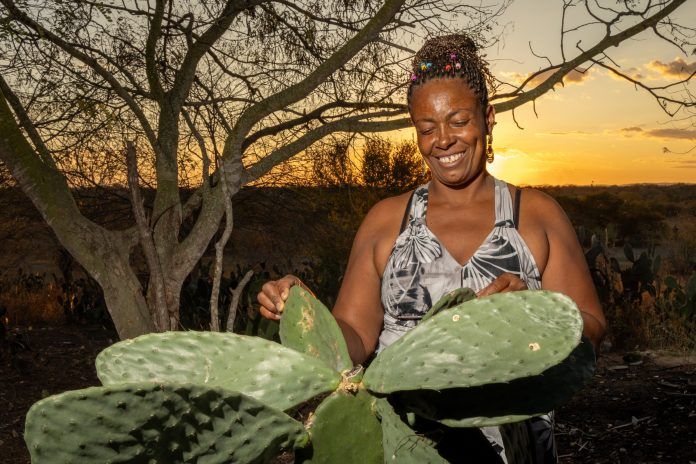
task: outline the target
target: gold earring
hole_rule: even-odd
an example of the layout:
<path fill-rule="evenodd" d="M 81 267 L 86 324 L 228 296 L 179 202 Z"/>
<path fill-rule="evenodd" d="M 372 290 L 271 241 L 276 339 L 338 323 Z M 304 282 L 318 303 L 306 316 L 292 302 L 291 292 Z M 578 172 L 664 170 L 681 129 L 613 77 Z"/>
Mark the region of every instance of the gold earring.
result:
<path fill-rule="evenodd" d="M 494 159 L 494 153 L 493 149 L 492 144 L 493 139 L 491 134 L 488 134 L 487 137 L 486 155 L 486 159 L 488 163 L 492 163 Z"/>

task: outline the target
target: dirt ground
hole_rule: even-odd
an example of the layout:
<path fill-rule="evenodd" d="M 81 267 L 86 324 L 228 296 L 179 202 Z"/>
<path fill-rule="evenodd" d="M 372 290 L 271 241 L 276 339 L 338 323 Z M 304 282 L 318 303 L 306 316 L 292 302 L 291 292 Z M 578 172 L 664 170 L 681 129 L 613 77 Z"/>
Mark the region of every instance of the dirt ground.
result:
<path fill-rule="evenodd" d="M 557 411 L 557 438 L 560 463 L 696 463 L 696 359 L 657 353 L 609 353 L 600 358 L 595 380 L 565 406 Z M 99 351 L 116 340 L 116 334 L 99 326 L 66 325 L 58 327 L 38 327 L 13 330 L 0 338 L 0 462 L 7 464 L 24 464 L 30 461 L 22 438 L 24 417 L 31 404 L 43 397 L 68 390 L 98 385 L 93 361 Z"/>

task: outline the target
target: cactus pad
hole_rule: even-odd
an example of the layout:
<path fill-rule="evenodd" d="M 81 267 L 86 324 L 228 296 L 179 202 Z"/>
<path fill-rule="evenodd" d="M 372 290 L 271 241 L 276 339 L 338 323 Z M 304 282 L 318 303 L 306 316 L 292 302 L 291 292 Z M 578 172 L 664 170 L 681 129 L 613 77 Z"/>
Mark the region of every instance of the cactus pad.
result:
<path fill-rule="evenodd" d="M 314 417 L 310 421 L 309 429 L 311 446 L 297 451 L 296 456 L 297 462 L 308 463 L 343 463 L 382 464 L 383 458 L 381 425 L 371 405 L 375 399 L 363 390 L 354 395 L 343 392 L 335 392 L 324 400 L 316 410 Z"/>
<path fill-rule="evenodd" d="M 582 329 L 582 319 L 575 303 L 568 297 L 559 293 L 544 291 L 521 291 L 498 294 L 470 301 L 435 315 L 415 328 L 381 352 L 366 371 L 363 382 L 369 390 L 380 393 L 420 389 L 439 390 L 505 382 L 518 378 L 536 375 L 566 358 L 578 343 Z"/>
<path fill-rule="evenodd" d="M 566 402 L 591 378 L 594 372 L 595 360 L 594 350 L 588 340 L 584 339 L 563 362 L 548 369 L 539 375 L 513 380 L 508 383 L 499 383 L 467 388 L 457 388 L 438 391 L 427 390 L 417 391 L 407 391 L 396 393 L 393 398 L 398 404 L 426 418 L 438 421 L 450 427 L 480 427 L 515 422 L 546 413 Z"/>
<path fill-rule="evenodd" d="M 434 446 L 434 442 L 426 437 L 418 435 L 398 416 L 386 399 L 377 399 L 376 404 L 376 410 L 381 419 L 383 439 L 384 463 L 413 464 L 447 464 L 446 460 L 440 456 Z"/>
<path fill-rule="evenodd" d="M 335 370 L 340 372 L 353 367 L 342 332 L 335 319 L 324 305 L 305 290 L 298 286 L 292 286 L 280 321 L 280 337 L 283 345 L 320 359 Z"/>
<path fill-rule="evenodd" d="M 421 320 L 422 322 L 442 311 L 451 308 L 468 301 L 475 299 L 476 295 L 474 291 L 468 288 L 459 288 L 444 295 L 431 307 Z"/>
<path fill-rule="evenodd" d="M 301 424 L 283 413 L 240 393 L 192 385 L 173 385 L 165 386 L 149 383 L 90 388 L 69 392 L 47 398 L 34 404 L 27 414 L 25 436 L 33 464 L 52 463 L 90 464 L 99 463 L 176 463 L 189 462 L 222 463 L 248 463 L 265 462 L 281 450 L 305 445 L 308 437 Z"/>
<path fill-rule="evenodd" d="M 256 337 L 250 337 L 227 333 L 203 332 L 168 332 L 156 334 L 150 334 L 117 343 L 107 348 L 98 355 L 96 362 L 98 377 L 104 385 L 135 382 L 188 383 L 211 386 L 217 386 L 244 393 L 280 410 L 289 409 L 319 394 L 335 390 L 342 378 L 321 361 L 275 343 Z"/>

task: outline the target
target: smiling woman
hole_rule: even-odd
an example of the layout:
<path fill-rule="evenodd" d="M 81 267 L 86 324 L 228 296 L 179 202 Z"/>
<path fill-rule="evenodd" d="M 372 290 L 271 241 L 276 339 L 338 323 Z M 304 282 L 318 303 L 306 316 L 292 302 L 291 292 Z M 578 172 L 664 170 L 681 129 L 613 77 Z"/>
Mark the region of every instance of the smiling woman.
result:
<path fill-rule="evenodd" d="M 349 261 L 333 313 L 341 328 L 354 364 L 362 363 L 398 339 L 418 324 L 428 310 L 446 293 L 461 287 L 470 287 L 481 297 L 502 292 L 545 289 L 565 293 L 577 303 L 584 321 L 584 333 L 597 347 L 604 332 L 604 317 L 574 230 L 561 208 L 547 195 L 531 189 L 522 190 L 493 177 L 486 170 L 486 160 L 493 158 L 492 139 L 495 113 L 488 101 L 489 71 L 471 38 L 461 35 L 437 37 L 428 41 L 415 57 L 408 95 L 410 115 L 417 132 L 418 147 L 432 174 L 431 181 L 409 193 L 381 201 L 367 214 L 355 238 Z M 463 436 L 459 431 L 449 431 L 452 447 L 438 450 L 453 462 L 461 462 L 464 454 L 473 462 L 507 462 L 510 457 L 510 432 L 531 430 L 525 446 L 531 462 L 556 462 L 552 416 L 548 415 L 502 430 L 497 427 L 486 427 Z M 258 297 L 262 313 L 266 318 L 279 319 L 291 285 L 304 285 L 296 276 L 287 276 L 280 280 L 266 283 Z M 424 432 L 432 430 L 433 424 L 419 424 Z"/>

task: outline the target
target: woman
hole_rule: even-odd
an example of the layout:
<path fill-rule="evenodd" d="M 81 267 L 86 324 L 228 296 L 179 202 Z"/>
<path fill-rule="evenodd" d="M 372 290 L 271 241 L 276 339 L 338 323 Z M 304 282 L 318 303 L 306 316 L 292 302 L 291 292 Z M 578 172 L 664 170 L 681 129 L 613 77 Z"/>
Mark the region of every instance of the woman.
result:
<path fill-rule="evenodd" d="M 333 313 L 344 334 L 352 360 L 360 364 L 414 327 L 425 312 L 445 293 L 460 287 L 471 287 L 479 297 L 524 289 L 543 289 L 561 292 L 571 297 L 581 310 L 585 334 L 597 348 L 605 329 L 605 320 L 582 251 L 570 222 L 558 204 L 544 193 L 531 189 L 521 190 L 491 176 L 486 169 L 486 161 L 492 161 L 492 131 L 495 124 L 495 111 L 488 101 L 487 85 L 491 78 L 486 62 L 479 57 L 474 42 L 464 35 L 436 37 L 426 42 L 414 59 L 408 98 L 410 115 L 416 130 L 419 149 L 431 172 L 431 181 L 413 192 L 382 200 L 371 209 L 358 230 Z M 294 276 L 289 275 L 277 281 L 266 283 L 258 297 L 261 315 L 271 319 L 279 319 L 291 285 L 305 285 Z M 541 442 L 539 460 L 555 461 L 550 417 L 533 425 Z M 483 432 L 494 446 L 502 443 L 497 428 L 485 428 Z"/>

